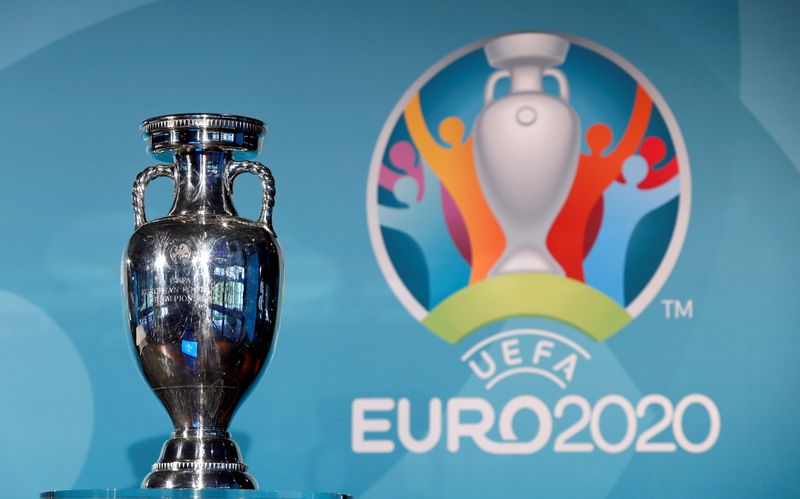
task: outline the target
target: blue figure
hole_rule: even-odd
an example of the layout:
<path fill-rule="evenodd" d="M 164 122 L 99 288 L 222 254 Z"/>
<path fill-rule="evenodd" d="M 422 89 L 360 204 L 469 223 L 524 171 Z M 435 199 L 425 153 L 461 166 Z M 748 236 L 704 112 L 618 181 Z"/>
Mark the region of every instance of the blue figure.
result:
<path fill-rule="evenodd" d="M 634 155 L 625 160 L 623 166 L 624 184 L 615 181 L 604 193 L 604 214 L 599 233 L 593 246 L 584 261 L 586 283 L 608 295 L 622 306 L 626 306 L 625 299 L 625 266 L 631 237 L 638 223 L 649 213 L 675 198 L 679 193 L 679 179 L 677 175 L 667 182 L 655 188 L 643 190 L 638 188 L 638 184 L 648 175 L 648 164 L 642 156 Z"/>
<path fill-rule="evenodd" d="M 460 255 L 448 232 L 442 207 L 439 181 L 426 165 L 422 165 L 425 187 L 421 201 L 417 201 L 421 186 L 413 177 L 405 176 L 397 180 L 394 186 L 394 194 L 397 200 L 410 207 L 402 208 L 379 205 L 379 219 L 382 226 L 400 231 L 411 237 L 420 247 L 427 260 L 428 276 L 429 302 L 426 308 L 431 309 L 454 292 L 468 284 L 470 268 Z M 401 276 L 405 281 L 407 276 Z"/>

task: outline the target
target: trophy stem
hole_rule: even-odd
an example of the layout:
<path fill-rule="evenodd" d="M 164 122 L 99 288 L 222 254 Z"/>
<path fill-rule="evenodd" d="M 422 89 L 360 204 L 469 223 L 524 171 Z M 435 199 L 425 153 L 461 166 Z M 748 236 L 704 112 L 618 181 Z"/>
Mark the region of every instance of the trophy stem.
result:
<path fill-rule="evenodd" d="M 512 244 L 513 240 L 508 245 L 506 250 L 488 274 L 492 277 L 508 274 L 531 273 L 548 273 L 558 275 L 565 275 L 564 271 L 557 261 L 552 256 L 546 248 L 534 243 L 524 246 L 520 244 Z"/>
<path fill-rule="evenodd" d="M 147 475 L 142 483 L 142 488 L 179 488 L 198 489 L 207 488 L 240 489 L 254 489 L 258 487 L 254 477 L 247 472 L 247 467 L 244 463 L 238 446 L 230 437 L 229 433 L 223 429 L 199 430 L 178 429 L 173 432 L 172 437 L 164 444 L 159 460 L 153 465 L 151 473 Z"/>

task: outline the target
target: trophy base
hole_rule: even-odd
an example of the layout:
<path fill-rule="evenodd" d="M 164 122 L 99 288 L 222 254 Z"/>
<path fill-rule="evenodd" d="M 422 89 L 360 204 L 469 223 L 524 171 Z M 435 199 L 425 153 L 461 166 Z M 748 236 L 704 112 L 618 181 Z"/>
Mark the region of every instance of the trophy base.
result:
<path fill-rule="evenodd" d="M 174 432 L 173 437 L 164 444 L 159 460 L 153 465 L 152 470 L 144 479 L 141 486 L 146 489 L 257 489 L 258 485 L 254 477 L 247 472 L 247 467 L 242 460 L 238 446 L 230 437 L 226 431 L 182 430 Z"/>
<path fill-rule="evenodd" d="M 246 472 L 240 471 L 218 470 L 199 470 L 195 468 L 187 470 L 161 470 L 153 471 L 145 477 L 141 486 L 145 489 L 224 489 L 253 490 L 257 489 L 257 484 L 253 476 Z M 217 463 L 207 463 L 212 465 Z"/>

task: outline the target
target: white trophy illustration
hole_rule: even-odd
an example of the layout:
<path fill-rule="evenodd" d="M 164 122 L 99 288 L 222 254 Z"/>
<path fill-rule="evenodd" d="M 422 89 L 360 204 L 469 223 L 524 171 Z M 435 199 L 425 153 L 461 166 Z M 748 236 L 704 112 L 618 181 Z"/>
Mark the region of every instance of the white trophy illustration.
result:
<path fill-rule="evenodd" d="M 568 195 L 576 173 L 580 150 L 580 124 L 577 114 L 568 103 L 569 93 L 568 81 L 562 71 L 553 67 L 564 63 L 570 42 L 559 35 L 546 33 L 517 33 L 499 37 L 488 42 L 484 48 L 490 65 L 498 69 L 486 82 L 484 98 L 485 104 L 474 125 L 474 154 L 477 173 L 486 199 L 504 231 L 507 243 L 505 251 L 490 272 L 490 276 L 521 273 L 549 273 L 563 275 L 563 270 L 545 246 L 547 234 Z M 495 88 L 498 81 L 510 77 L 510 94 L 494 100 Z M 558 82 L 560 97 L 544 93 L 543 82 L 544 77 L 552 77 Z"/>

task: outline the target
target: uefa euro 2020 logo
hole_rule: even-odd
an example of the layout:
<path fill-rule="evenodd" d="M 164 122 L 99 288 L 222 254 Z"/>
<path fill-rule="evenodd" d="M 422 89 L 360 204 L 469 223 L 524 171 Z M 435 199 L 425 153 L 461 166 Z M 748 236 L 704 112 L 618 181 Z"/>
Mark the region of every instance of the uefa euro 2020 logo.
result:
<path fill-rule="evenodd" d="M 411 434 L 411 398 L 361 397 L 352 400 L 351 445 L 355 453 L 390 453 L 399 448 L 415 453 L 436 452 L 446 446 L 447 454 L 459 453 L 464 441 L 488 454 L 533 454 L 551 447 L 557 453 L 676 452 L 705 453 L 713 448 L 721 433 L 721 415 L 712 398 L 702 393 L 690 393 L 675 402 L 659 392 L 636 397 L 635 387 L 603 342 L 640 315 L 660 291 L 676 263 L 688 226 L 691 190 L 688 156 L 675 119 L 655 87 L 631 64 L 601 45 L 556 33 L 526 32 L 503 35 L 473 43 L 442 59 L 421 76 L 402 97 L 384 125 L 372 161 L 366 197 L 370 235 L 380 268 L 395 295 L 415 318 L 443 340 L 455 344 L 476 333 L 460 358 L 473 374 L 454 397 L 428 400 L 428 434 L 421 439 Z M 538 424 L 518 423 L 530 438 L 517 433 L 515 418 L 520 412 L 533 412 Z M 587 361 L 603 370 L 603 376 L 581 376 Z M 573 405 L 581 412 L 578 420 L 564 420 Z M 673 441 L 652 439 L 672 427 Z M 603 417 L 609 406 L 624 418 Z M 706 410 L 689 413 L 686 408 L 696 405 Z M 480 385 L 486 390 L 483 396 L 473 396 Z M 661 408 L 654 419 L 650 407 Z"/>
<path fill-rule="evenodd" d="M 530 32 L 504 35 L 474 43 L 444 58 L 419 78 L 399 101 L 382 131 L 371 164 L 367 204 L 372 244 L 381 268 L 394 293 L 413 316 L 442 339 L 455 344 L 481 327 L 499 320 L 525 316 L 542 317 L 567 323 L 600 342 L 622 329 L 646 308 L 664 284 L 678 257 L 688 225 L 690 182 L 687 153 L 677 124 L 661 95 L 631 64 L 602 46 L 564 35 Z"/>

